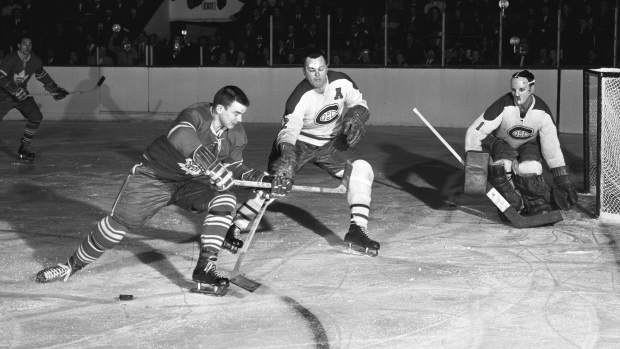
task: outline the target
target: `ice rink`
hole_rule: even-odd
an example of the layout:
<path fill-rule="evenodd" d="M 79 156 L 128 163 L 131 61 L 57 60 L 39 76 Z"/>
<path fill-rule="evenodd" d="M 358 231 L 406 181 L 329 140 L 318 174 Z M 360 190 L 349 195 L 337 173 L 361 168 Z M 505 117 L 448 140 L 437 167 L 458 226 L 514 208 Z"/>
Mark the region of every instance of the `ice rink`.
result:
<path fill-rule="evenodd" d="M 620 348 L 620 256 L 618 227 L 606 226 L 593 219 L 593 197 L 582 195 L 578 207 L 563 214 L 564 220 L 552 226 L 518 229 L 499 220 L 495 207 L 487 198 L 462 195 L 463 167 L 427 128 L 370 126 L 356 151 L 375 168 L 369 236 L 382 244 L 376 258 L 342 254 L 350 216 L 345 194 L 292 194 L 270 205 L 241 267 L 243 275 L 263 285 L 253 294 L 232 284 L 226 297 L 219 298 L 190 293 L 192 272 L 198 256 L 198 236 L 203 217 L 169 206 L 158 213 L 146 226 L 127 235 L 121 243 L 65 283 L 35 284 L 35 273 L 46 266 L 66 261 L 99 220 L 108 214 L 125 177 L 152 139 L 168 131 L 170 123 L 43 122 L 31 149 L 37 155 L 34 163 L 18 163 L 15 157 L 25 122 L 8 121 L 0 123 L 0 348 L 506 348 Z M 279 124 L 245 124 L 250 142 L 243 156 L 249 165 L 263 170 Z M 574 185 L 582 189 L 582 135 L 560 135 Z M 339 183 L 311 164 L 297 175 L 295 184 L 334 187 Z M 437 129 L 462 156 L 465 129 Z M 238 256 L 221 252 L 218 265 L 230 273 Z M 135 300 L 119 301 L 119 294 L 132 294 Z M 236 190 L 240 203 L 249 191 Z"/>

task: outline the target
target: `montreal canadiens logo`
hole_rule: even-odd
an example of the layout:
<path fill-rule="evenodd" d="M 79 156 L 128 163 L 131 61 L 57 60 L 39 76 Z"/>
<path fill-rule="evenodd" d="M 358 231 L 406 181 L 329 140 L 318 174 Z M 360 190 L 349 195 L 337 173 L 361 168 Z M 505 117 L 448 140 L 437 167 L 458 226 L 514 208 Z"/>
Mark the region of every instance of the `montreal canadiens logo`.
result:
<path fill-rule="evenodd" d="M 317 113 L 317 117 L 315 119 L 315 123 L 318 124 L 328 124 L 336 120 L 339 115 L 338 110 L 339 109 L 337 104 L 333 104 L 325 107 Z"/>
<path fill-rule="evenodd" d="M 516 126 L 509 129 L 508 133 L 512 138 L 519 139 L 526 139 L 532 137 L 534 134 L 534 130 L 531 128 L 523 126 Z"/>

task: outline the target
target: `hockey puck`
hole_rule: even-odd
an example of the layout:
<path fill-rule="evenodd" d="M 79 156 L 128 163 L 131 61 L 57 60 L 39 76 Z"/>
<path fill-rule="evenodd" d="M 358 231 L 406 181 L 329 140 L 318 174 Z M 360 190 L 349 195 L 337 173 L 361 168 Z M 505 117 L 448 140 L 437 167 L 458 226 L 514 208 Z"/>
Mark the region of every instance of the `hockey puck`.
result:
<path fill-rule="evenodd" d="M 122 294 L 120 295 L 119 296 L 119 300 L 133 300 L 133 295 Z"/>

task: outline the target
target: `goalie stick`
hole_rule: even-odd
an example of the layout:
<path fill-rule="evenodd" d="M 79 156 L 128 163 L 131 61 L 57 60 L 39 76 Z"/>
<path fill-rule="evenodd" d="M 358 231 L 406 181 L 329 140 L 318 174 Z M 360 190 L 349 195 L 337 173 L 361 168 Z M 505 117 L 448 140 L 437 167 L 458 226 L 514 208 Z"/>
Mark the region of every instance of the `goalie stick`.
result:
<path fill-rule="evenodd" d="M 247 278 L 240 273 L 240 267 L 252 240 L 258 226 L 265 212 L 267 207 L 270 203 L 275 200 L 272 199 L 264 201 L 262 206 L 252 223 L 248 236 L 239 254 L 238 258 L 231 274 L 230 282 L 250 292 L 253 292 L 261 286 L 261 284 Z"/>
<path fill-rule="evenodd" d="M 352 164 L 350 161 L 346 161 L 345 170 L 341 180 L 341 184 L 334 188 L 329 188 L 308 186 L 292 185 L 292 191 L 307 192 L 330 193 L 335 193 L 342 194 L 347 193 L 348 183 L 351 174 L 352 168 Z M 233 184 L 237 186 L 267 189 L 271 188 L 271 183 L 254 181 L 235 180 Z"/>
<path fill-rule="evenodd" d="M 90 90 L 69 92 L 68 95 L 81 94 L 89 93 L 93 92 L 98 89 L 102 85 L 105 80 L 105 76 L 101 76 L 101 77 L 95 86 Z M 57 93 L 51 93 L 48 92 L 44 93 L 28 94 L 28 97 L 41 96 L 52 96 L 56 94 Z"/>
<path fill-rule="evenodd" d="M 560 211 L 546 212 L 538 215 L 526 217 L 520 215 L 495 188 L 488 184 L 491 189 L 487 191 L 486 195 L 493 203 L 513 224 L 517 228 L 524 228 L 535 227 L 543 225 L 555 223 L 563 220 L 563 218 Z M 421 114 L 415 107 L 413 110 L 424 123 L 438 138 L 459 161 L 463 166 L 464 164 L 462 159 L 425 118 Z"/>

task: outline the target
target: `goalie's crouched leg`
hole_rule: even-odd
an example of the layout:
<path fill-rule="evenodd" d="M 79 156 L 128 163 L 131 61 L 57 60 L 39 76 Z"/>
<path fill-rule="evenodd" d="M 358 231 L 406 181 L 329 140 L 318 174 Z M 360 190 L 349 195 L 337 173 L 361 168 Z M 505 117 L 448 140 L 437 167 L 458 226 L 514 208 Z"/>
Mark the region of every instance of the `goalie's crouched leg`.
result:
<path fill-rule="evenodd" d="M 513 169 L 515 173 L 515 186 L 519 191 L 523 199 L 526 211 L 525 214 L 529 216 L 537 215 L 546 212 L 554 211 L 550 205 L 551 201 L 550 189 L 546 183 L 542 175 L 542 163 L 535 161 L 525 161 L 520 163 L 513 161 Z"/>

